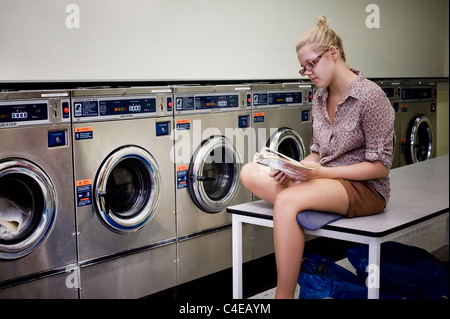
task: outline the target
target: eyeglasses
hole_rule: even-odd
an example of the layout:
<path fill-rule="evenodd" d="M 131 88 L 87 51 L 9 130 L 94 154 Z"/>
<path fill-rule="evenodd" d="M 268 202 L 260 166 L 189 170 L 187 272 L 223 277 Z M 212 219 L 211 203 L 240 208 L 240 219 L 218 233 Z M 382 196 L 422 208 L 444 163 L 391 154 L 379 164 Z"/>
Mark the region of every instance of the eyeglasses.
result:
<path fill-rule="evenodd" d="M 306 71 L 311 71 L 313 68 L 318 62 L 322 57 L 324 53 L 328 51 L 328 48 L 325 52 L 318 56 L 314 59 L 306 64 L 299 72 L 300 75 L 304 76 Z"/>

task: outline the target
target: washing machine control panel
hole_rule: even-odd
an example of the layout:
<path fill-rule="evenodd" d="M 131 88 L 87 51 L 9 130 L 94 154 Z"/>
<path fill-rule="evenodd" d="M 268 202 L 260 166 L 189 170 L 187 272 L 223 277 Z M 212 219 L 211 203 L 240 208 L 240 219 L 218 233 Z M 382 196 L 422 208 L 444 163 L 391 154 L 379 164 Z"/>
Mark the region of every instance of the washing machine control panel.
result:
<path fill-rule="evenodd" d="M 47 101 L 37 101 L 33 102 L 27 101 L 22 103 L 15 101 L 16 102 L 0 103 L 0 128 L 19 126 L 23 125 L 40 124 L 48 124 L 49 122 L 48 105 Z"/>
<path fill-rule="evenodd" d="M 111 100 L 99 101 L 100 116 L 105 116 L 114 115 L 144 113 L 152 113 L 156 112 L 156 99 L 145 99 L 115 100 Z"/>
<path fill-rule="evenodd" d="M 303 91 L 298 91 L 296 92 L 263 92 L 253 93 L 253 106 L 269 106 L 284 105 L 303 104 Z"/>
<path fill-rule="evenodd" d="M 90 120 L 100 120 L 123 119 L 141 117 L 149 117 L 157 115 L 157 104 L 156 97 L 110 98 L 101 98 L 93 97 L 89 98 L 75 99 L 73 103 L 73 117 L 75 121 Z"/>
<path fill-rule="evenodd" d="M 219 109 L 223 110 L 230 109 L 239 109 L 239 94 L 231 94 L 209 95 L 196 95 L 192 94 L 190 95 L 176 96 L 175 99 L 176 111 L 201 111 Z"/>
<path fill-rule="evenodd" d="M 431 87 L 425 87 L 411 88 L 407 87 L 409 88 L 402 88 L 401 91 L 401 98 L 404 100 L 429 100 L 433 99 L 433 88 Z"/>

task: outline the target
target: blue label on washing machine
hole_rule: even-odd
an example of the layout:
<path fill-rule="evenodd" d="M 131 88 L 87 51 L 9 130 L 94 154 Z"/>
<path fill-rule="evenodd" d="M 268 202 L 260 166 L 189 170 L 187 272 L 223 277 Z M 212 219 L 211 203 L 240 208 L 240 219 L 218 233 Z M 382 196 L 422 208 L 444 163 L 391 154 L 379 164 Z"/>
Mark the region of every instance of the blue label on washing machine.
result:
<path fill-rule="evenodd" d="M 239 116 L 238 119 L 238 127 L 241 128 L 248 128 L 249 126 L 249 115 L 242 115 L 244 116 Z"/>
<path fill-rule="evenodd" d="M 86 180 L 79 180 L 76 182 L 77 198 L 77 205 L 78 207 L 90 205 L 92 204 L 92 180 L 88 179 L 84 179 Z"/>
<path fill-rule="evenodd" d="M 170 122 L 162 122 L 160 123 L 156 123 L 156 136 L 164 136 L 169 135 L 170 131 Z"/>
<path fill-rule="evenodd" d="M 301 117 L 302 115 L 302 122 L 305 122 L 310 121 L 310 111 L 308 110 L 302 110 Z"/>
<path fill-rule="evenodd" d="M 78 127 L 80 128 L 75 128 L 75 140 L 82 140 L 89 139 L 93 139 L 93 128 L 91 127 Z"/>
<path fill-rule="evenodd" d="M 181 119 L 176 121 L 176 129 L 179 130 L 190 130 L 190 120 L 188 119 Z"/>
<path fill-rule="evenodd" d="M 258 112 L 253 114 L 253 119 L 254 123 L 259 123 L 264 122 L 264 112 Z"/>
<path fill-rule="evenodd" d="M 188 187 L 188 167 L 187 165 L 177 166 L 177 189 L 182 189 Z"/>

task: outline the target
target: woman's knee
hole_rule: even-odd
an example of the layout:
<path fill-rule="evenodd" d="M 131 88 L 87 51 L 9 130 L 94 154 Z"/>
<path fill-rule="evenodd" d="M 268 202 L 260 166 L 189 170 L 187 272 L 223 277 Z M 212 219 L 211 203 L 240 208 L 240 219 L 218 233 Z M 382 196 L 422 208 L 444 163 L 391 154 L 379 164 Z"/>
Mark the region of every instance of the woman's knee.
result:
<path fill-rule="evenodd" d="M 286 207 L 291 201 L 292 203 L 292 196 L 288 190 L 286 188 L 285 190 L 280 192 L 276 197 L 275 199 L 274 206 L 277 207 L 281 208 Z"/>
<path fill-rule="evenodd" d="M 246 163 L 242 168 L 239 177 L 242 184 L 247 188 L 251 185 L 251 180 L 254 175 L 254 163 Z"/>
<path fill-rule="evenodd" d="M 297 192 L 295 194 L 288 188 L 278 193 L 275 199 L 274 204 L 274 217 L 281 214 L 281 215 L 286 216 L 298 213 L 299 209 L 298 204 L 304 202 L 301 200 L 299 201 L 297 200 L 300 195 L 301 198 L 301 193 Z M 292 197 L 295 196 L 295 198 Z"/>

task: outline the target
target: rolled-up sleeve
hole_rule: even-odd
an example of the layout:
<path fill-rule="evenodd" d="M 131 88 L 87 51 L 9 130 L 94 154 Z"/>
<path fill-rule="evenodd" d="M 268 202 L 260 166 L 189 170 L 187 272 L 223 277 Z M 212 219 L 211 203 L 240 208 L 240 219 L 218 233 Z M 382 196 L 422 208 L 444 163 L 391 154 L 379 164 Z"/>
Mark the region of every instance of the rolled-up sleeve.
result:
<path fill-rule="evenodd" d="M 368 161 L 381 161 L 386 167 L 391 168 L 393 157 L 394 122 L 395 116 L 395 112 L 387 97 L 384 94 L 380 89 L 376 94 L 369 96 L 365 102 L 365 110 L 362 125 L 363 130 L 365 133 L 366 142 L 365 159 Z"/>

